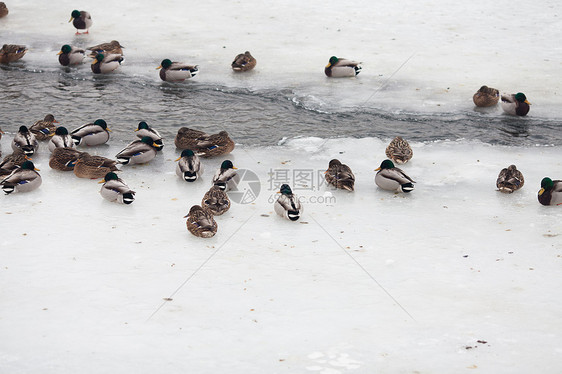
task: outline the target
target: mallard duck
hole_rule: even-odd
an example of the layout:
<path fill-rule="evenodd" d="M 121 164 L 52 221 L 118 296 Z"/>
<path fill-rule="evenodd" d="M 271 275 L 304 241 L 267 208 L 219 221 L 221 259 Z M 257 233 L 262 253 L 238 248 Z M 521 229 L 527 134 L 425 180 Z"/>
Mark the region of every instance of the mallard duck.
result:
<path fill-rule="evenodd" d="M 329 163 L 328 168 L 325 172 L 325 179 L 327 183 L 335 187 L 335 188 L 344 189 L 348 191 L 354 191 L 354 184 L 355 178 L 353 173 L 351 169 L 347 165 L 343 164 L 337 159 L 332 159 Z"/>
<path fill-rule="evenodd" d="M 91 69 L 94 74 L 105 74 L 110 73 L 117 69 L 120 65 L 123 60 L 122 55 L 117 54 L 113 54 L 105 55 L 100 53 L 96 55 L 91 65 Z"/>
<path fill-rule="evenodd" d="M 235 190 L 239 182 L 240 178 L 236 171 L 237 169 L 230 160 L 226 160 L 221 163 L 221 167 L 217 171 L 214 176 L 212 180 L 213 185 L 217 186 L 224 191 Z"/>
<path fill-rule="evenodd" d="M 257 62 L 255 58 L 251 55 L 249 51 L 247 51 L 244 53 L 238 54 L 235 58 L 231 65 L 232 69 L 235 71 L 247 71 L 253 69 L 256 65 Z"/>
<path fill-rule="evenodd" d="M 144 136 L 148 136 L 153 139 L 153 140 L 155 144 L 159 145 L 158 151 L 161 151 L 163 148 L 163 141 L 162 137 L 157 130 L 149 126 L 146 122 L 142 121 L 138 123 L 138 126 L 136 130 L 135 130 L 137 137 L 142 139 Z"/>
<path fill-rule="evenodd" d="M 211 157 L 228 154 L 234 149 L 235 144 L 226 131 L 222 131 L 217 134 L 210 135 L 198 130 L 191 129 L 186 127 L 183 127 L 179 129 L 175 139 L 175 144 L 178 149 L 192 149 L 198 156 L 205 157 Z"/>
<path fill-rule="evenodd" d="M 161 64 L 157 69 L 161 69 L 159 73 L 161 80 L 169 82 L 181 82 L 187 79 L 194 77 L 198 72 L 198 65 L 190 65 L 180 62 L 173 62 L 168 59 L 164 59 Z"/>
<path fill-rule="evenodd" d="M 286 184 L 282 184 L 280 188 L 280 192 L 281 194 L 274 204 L 274 209 L 277 214 L 282 217 L 289 220 L 294 221 L 298 220 L 301 216 L 303 212 L 303 207 L 300 201 L 296 195 L 292 193 L 291 187 Z"/>
<path fill-rule="evenodd" d="M 408 142 L 399 136 L 396 136 L 390 143 L 387 147 L 385 151 L 387 157 L 394 162 L 401 164 L 407 163 L 413 156 L 413 152 Z"/>
<path fill-rule="evenodd" d="M 488 107 L 493 106 L 497 104 L 499 100 L 499 92 L 497 89 L 489 87 L 484 85 L 473 95 L 473 100 L 474 104 L 478 107 Z"/>
<path fill-rule="evenodd" d="M 511 193 L 523 187 L 524 183 L 524 178 L 522 174 L 515 165 L 511 165 L 501 170 L 497 179 L 496 185 L 500 192 L 507 193 Z"/>
<path fill-rule="evenodd" d="M 47 114 L 43 120 L 36 121 L 28 130 L 35 135 L 36 139 L 41 141 L 48 140 L 54 135 L 57 127 L 56 127 L 55 123 L 59 123 L 52 114 Z"/>
<path fill-rule="evenodd" d="M 216 234 L 218 226 L 211 212 L 205 209 L 198 205 L 193 205 L 188 214 L 183 218 L 187 218 L 186 224 L 189 232 L 198 237 L 207 238 L 213 237 Z"/>
<path fill-rule="evenodd" d="M 116 155 L 118 162 L 124 165 L 131 164 L 142 164 L 146 163 L 150 161 L 156 156 L 159 145 L 155 144 L 152 138 L 146 136 L 139 140 L 135 140 L 129 144 Z"/>
<path fill-rule="evenodd" d="M 119 170 L 116 165 L 117 165 L 117 161 L 106 158 L 102 156 L 93 156 L 83 151 L 79 156 L 75 163 L 74 170 L 74 174 L 78 177 L 83 178 L 96 179 L 103 178 L 107 173 L 117 171 Z"/>
<path fill-rule="evenodd" d="M 103 180 L 98 183 L 103 183 L 103 184 L 100 190 L 100 195 L 105 199 L 112 202 L 117 202 L 123 204 L 130 204 L 134 201 L 135 197 L 135 191 L 131 190 L 124 181 L 117 176 L 114 172 L 110 172 L 105 175 Z"/>
<path fill-rule="evenodd" d="M 181 178 L 187 182 L 193 182 L 200 178 L 203 172 L 203 169 L 198 156 L 194 154 L 192 150 L 187 149 L 182 151 L 180 158 L 176 159 L 177 163 L 176 168 L 176 174 Z"/>
<path fill-rule="evenodd" d="M 36 169 L 32 161 L 27 160 L 21 164 L 20 168 L 15 169 L 6 177 L 0 181 L 1 188 L 7 194 L 14 192 L 26 192 L 31 191 L 39 187 L 42 183 L 41 176 L 36 172 L 40 169 Z"/>
<path fill-rule="evenodd" d="M 9 11 L 5 3 L 4 2 L 0 2 L 0 18 L 4 17 L 8 15 Z"/>
<path fill-rule="evenodd" d="M 0 63 L 5 64 L 16 61 L 20 59 L 25 55 L 28 50 L 26 46 L 22 45 L 4 44 L 0 52 Z"/>
<path fill-rule="evenodd" d="M 26 126 L 21 126 L 13 139 L 11 145 L 14 152 L 20 152 L 25 154 L 26 156 L 31 157 L 36 152 L 38 147 L 38 143 L 35 136 L 29 130 Z"/>
<path fill-rule="evenodd" d="M 56 129 L 55 133 L 50 140 L 48 144 L 48 148 L 50 152 L 53 152 L 55 148 L 67 147 L 68 148 L 75 148 L 74 140 L 71 135 L 69 135 L 68 131 L 65 127 L 61 126 Z"/>
<path fill-rule="evenodd" d="M 382 162 L 379 168 L 374 171 L 378 171 L 375 177 L 375 184 L 382 189 L 392 191 L 401 191 L 407 193 L 413 191 L 415 182 L 400 169 L 394 166 L 393 162 L 387 159 Z"/>
<path fill-rule="evenodd" d="M 503 110 L 507 113 L 512 115 L 523 116 L 527 115 L 529 111 L 531 104 L 527 100 L 526 95 L 520 92 L 516 94 L 505 94 L 501 96 L 501 105 Z"/>
<path fill-rule="evenodd" d="M 83 11 L 73 10 L 69 22 L 73 21 L 73 25 L 77 30 L 75 35 L 81 34 L 80 30 L 86 30 L 83 34 L 89 34 L 89 29 L 92 25 L 93 22 L 91 16 L 88 11 Z"/>
<path fill-rule="evenodd" d="M 106 143 L 109 139 L 110 134 L 109 133 L 111 130 L 107 127 L 107 123 L 102 119 L 98 119 L 92 123 L 86 124 L 72 131 L 71 135 L 76 145 L 84 145 L 93 146 L 102 144 Z"/>
<path fill-rule="evenodd" d="M 541 204 L 546 206 L 551 205 L 562 205 L 562 180 L 553 180 L 550 178 L 546 177 L 541 180 L 541 188 L 538 193 L 538 199 Z"/>
<path fill-rule="evenodd" d="M 214 185 L 205 194 L 202 200 L 201 206 L 209 210 L 212 214 L 216 216 L 224 214 L 225 212 L 229 210 L 231 203 L 229 198 L 226 192 L 221 189 L 218 186 Z"/>
<path fill-rule="evenodd" d="M 61 50 L 57 53 L 58 57 L 59 63 L 63 66 L 77 65 L 82 63 L 84 59 L 85 55 L 85 50 L 81 48 L 76 47 L 66 44 L 61 47 Z"/>
<path fill-rule="evenodd" d="M 117 40 L 113 40 L 108 43 L 103 43 L 93 46 L 86 48 L 91 51 L 89 57 L 95 58 L 97 54 L 102 54 L 107 55 L 114 54 L 118 54 L 123 56 L 123 47 Z"/>
<path fill-rule="evenodd" d="M 353 77 L 360 73 L 362 68 L 359 62 L 354 61 L 343 58 L 337 58 L 336 56 L 332 56 L 329 60 L 328 64 L 325 68 L 325 72 L 326 76 L 331 77 L 337 78 L 342 77 Z"/>
<path fill-rule="evenodd" d="M 15 169 L 20 168 L 25 161 L 30 160 L 24 153 L 20 152 L 15 152 L 11 154 L 6 156 L 5 156 L 3 160 L 0 164 L 0 175 L 8 175 Z"/>
<path fill-rule="evenodd" d="M 52 152 L 49 161 L 49 166 L 53 169 L 63 171 L 70 171 L 74 170 L 76 162 L 82 153 L 74 148 L 66 147 L 56 147 Z"/>

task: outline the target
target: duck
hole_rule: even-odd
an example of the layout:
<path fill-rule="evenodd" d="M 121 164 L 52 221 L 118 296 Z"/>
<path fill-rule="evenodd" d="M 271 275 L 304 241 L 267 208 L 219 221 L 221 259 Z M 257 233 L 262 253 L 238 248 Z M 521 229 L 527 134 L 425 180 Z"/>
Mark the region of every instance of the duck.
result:
<path fill-rule="evenodd" d="M 415 181 L 407 175 L 399 168 L 397 168 L 391 160 L 387 159 L 382 162 L 379 168 L 374 171 L 378 171 L 375 177 L 375 184 L 382 189 L 392 191 L 401 191 L 405 193 L 411 192 L 414 188 Z"/>
<path fill-rule="evenodd" d="M 0 165 L 0 176 L 4 175 L 8 175 L 15 169 L 20 168 L 22 164 L 26 161 L 31 159 L 21 152 L 13 152 L 12 154 L 5 156 Z"/>
<path fill-rule="evenodd" d="M 190 65 L 180 62 L 173 62 L 169 59 L 163 59 L 160 65 L 157 69 L 161 69 L 159 75 L 162 81 L 171 82 L 181 82 L 193 77 L 197 74 L 199 70 L 197 65 Z"/>
<path fill-rule="evenodd" d="M 36 139 L 35 135 L 33 135 L 26 126 L 22 125 L 19 129 L 11 143 L 12 148 L 14 152 L 19 152 L 24 153 L 27 157 L 32 157 L 38 148 L 38 142 Z"/>
<path fill-rule="evenodd" d="M 204 208 L 208 209 L 212 214 L 216 216 L 224 214 L 225 212 L 229 210 L 231 203 L 229 198 L 226 192 L 219 187 L 214 185 L 206 192 L 202 200 L 201 205 Z"/>
<path fill-rule="evenodd" d="M 15 192 L 28 192 L 36 189 L 41 185 L 42 181 L 41 176 L 36 172 L 40 169 L 36 169 L 32 161 L 27 160 L 18 168 L 13 170 L 10 174 L 0 181 L 0 185 L 5 194 L 9 194 Z"/>
<path fill-rule="evenodd" d="M 282 184 L 279 191 L 281 194 L 275 202 L 274 207 L 275 212 L 280 216 L 291 221 L 297 221 L 301 216 L 303 212 L 303 207 L 300 201 L 296 195 L 292 191 L 289 185 L 285 184 Z"/>
<path fill-rule="evenodd" d="M 61 50 L 57 54 L 59 63 L 64 66 L 78 65 L 82 63 L 85 57 L 85 50 L 71 45 L 66 44 L 61 47 Z"/>
<path fill-rule="evenodd" d="M 505 94 L 501 96 L 501 105 L 503 110 L 508 114 L 520 116 L 524 116 L 528 114 L 531 104 L 527 100 L 526 95 L 520 92 L 516 94 Z"/>
<path fill-rule="evenodd" d="M 175 139 L 175 144 L 178 149 L 192 149 L 199 157 L 212 157 L 229 154 L 234 149 L 235 144 L 226 131 L 221 131 L 217 134 L 210 135 L 198 130 L 191 129 L 186 127 L 183 127 L 179 129 Z"/>
<path fill-rule="evenodd" d="M 244 53 L 238 54 L 235 58 L 231 65 L 231 66 L 234 71 L 241 72 L 248 71 L 252 69 L 256 66 L 257 62 L 255 58 L 251 55 L 249 51 L 247 51 Z"/>
<path fill-rule="evenodd" d="M 214 218 L 212 213 L 206 209 L 198 205 L 195 205 L 190 208 L 189 214 L 183 217 L 187 218 L 186 225 L 189 232 L 195 236 L 205 238 L 209 238 L 214 236 L 217 232 L 218 226 Z"/>
<path fill-rule="evenodd" d="M 82 152 L 77 159 L 73 170 L 75 175 L 80 178 L 99 179 L 104 177 L 109 172 L 120 171 L 117 167 L 117 161 L 101 156 L 94 156 L 84 152 Z"/>
<path fill-rule="evenodd" d="M 61 126 L 56 129 L 55 134 L 51 138 L 48 144 L 48 148 L 50 152 L 53 152 L 55 148 L 59 148 L 63 147 L 70 148 L 76 148 L 74 140 L 65 127 Z"/>
<path fill-rule="evenodd" d="M 237 169 L 230 160 L 224 160 L 219 168 L 213 177 L 212 181 L 213 185 L 218 186 L 221 190 L 225 191 L 236 190 L 236 186 L 239 184 L 240 177 L 236 171 Z"/>
<path fill-rule="evenodd" d="M 553 180 L 548 177 L 544 177 L 541 182 L 541 188 L 538 193 L 538 199 L 541 204 L 546 206 L 551 205 L 562 205 L 562 180 Z"/>
<path fill-rule="evenodd" d="M 523 174 L 519 171 L 515 165 L 511 165 L 506 168 L 502 169 L 499 174 L 496 183 L 496 185 L 499 191 L 505 193 L 511 193 L 523 187 L 524 183 L 524 179 Z"/>
<path fill-rule="evenodd" d="M 204 171 L 199 158 L 193 151 L 189 149 L 184 149 L 179 158 L 176 159 L 177 163 L 176 168 L 176 174 L 181 178 L 187 182 L 193 182 L 199 179 Z"/>
<path fill-rule="evenodd" d="M 118 54 L 111 54 L 105 55 L 100 53 L 96 55 L 91 65 L 91 69 L 94 74 L 105 74 L 110 73 L 117 69 L 120 65 L 123 60 L 123 56 Z"/>
<path fill-rule="evenodd" d="M 343 58 L 339 58 L 335 56 L 331 56 L 329 62 L 325 68 L 325 72 L 326 76 L 335 78 L 344 77 L 353 77 L 359 74 L 362 68 L 359 62 L 354 61 Z"/>
<path fill-rule="evenodd" d="M 474 104 L 478 107 L 489 107 L 497 105 L 500 96 L 499 94 L 499 90 L 483 85 L 473 96 L 473 100 Z"/>
<path fill-rule="evenodd" d="M 68 147 L 56 147 L 52 152 L 49 161 L 49 166 L 53 169 L 63 171 L 73 171 L 76 163 L 82 152 L 74 148 Z"/>
<path fill-rule="evenodd" d="M 123 56 L 123 47 L 117 40 L 113 40 L 107 43 L 103 43 L 93 46 L 85 48 L 91 51 L 89 57 L 95 58 L 97 54 L 102 54 L 106 55 L 113 54 L 118 54 Z"/>
<path fill-rule="evenodd" d="M 103 180 L 98 183 L 103 184 L 100 190 L 100 193 L 103 198 L 111 202 L 115 202 L 128 205 L 134 201 L 136 192 L 130 189 L 124 181 L 118 177 L 116 173 L 110 172 L 105 175 Z"/>
<path fill-rule="evenodd" d="M 147 163 L 153 159 L 157 155 L 157 150 L 160 146 L 154 143 L 153 139 L 149 136 L 145 136 L 139 140 L 135 140 L 129 144 L 116 155 L 118 162 L 124 165 L 141 164 Z"/>
<path fill-rule="evenodd" d="M 24 57 L 24 56 L 28 50 L 26 46 L 22 45 L 8 44 L 4 44 L 0 50 L 0 63 L 5 64 L 16 61 Z"/>
<path fill-rule="evenodd" d="M 55 133 L 57 127 L 54 123 L 59 123 L 52 114 L 47 114 L 43 120 L 36 121 L 28 130 L 35 135 L 36 139 L 40 141 L 49 140 Z"/>
<path fill-rule="evenodd" d="M 89 29 L 93 23 L 90 13 L 86 11 L 73 10 L 69 22 L 73 21 L 73 25 L 76 29 L 76 35 L 83 34 L 89 34 Z M 80 30 L 87 30 L 84 32 L 80 32 Z"/>
<path fill-rule="evenodd" d="M 333 186 L 338 189 L 343 189 L 351 192 L 354 191 L 354 186 L 355 178 L 353 173 L 350 167 L 346 165 L 341 163 L 338 159 L 332 159 L 329 163 L 328 168 L 325 172 L 325 179 L 328 184 Z"/>
<path fill-rule="evenodd" d="M 92 123 L 86 124 L 72 131 L 71 135 L 76 145 L 83 145 L 92 146 L 104 144 L 108 141 L 110 136 L 109 132 L 111 131 L 108 127 L 106 121 L 102 119 L 98 119 Z"/>
<path fill-rule="evenodd" d="M 0 18 L 4 17 L 8 15 L 9 11 L 5 3 L 4 2 L 0 2 Z"/>
<path fill-rule="evenodd" d="M 391 160 L 399 164 L 404 164 L 408 162 L 412 158 L 413 154 L 412 148 L 409 143 L 400 136 L 396 136 L 390 143 L 387 147 L 385 151 L 386 156 Z"/>
<path fill-rule="evenodd" d="M 149 126 L 145 121 L 140 121 L 137 128 L 135 131 L 137 137 L 142 139 L 142 137 L 147 136 L 151 137 L 153 140 L 155 144 L 159 145 L 158 151 L 161 151 L 163 148 L 163 141 L 162 137 L 157 130 Z"/>

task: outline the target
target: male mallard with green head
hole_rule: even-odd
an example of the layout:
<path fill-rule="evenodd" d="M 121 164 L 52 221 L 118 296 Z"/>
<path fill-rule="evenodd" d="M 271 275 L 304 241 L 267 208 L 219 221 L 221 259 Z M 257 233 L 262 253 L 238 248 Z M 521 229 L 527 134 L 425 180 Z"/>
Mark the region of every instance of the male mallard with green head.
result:
<path fill-rule="evenodd" d="M 332 159 L 329 163 L 328 168 L 325 172 L 325 179 L 327 183 L 339 189 L 343 189 L 349 191 L 354 191 L 354 186 L 355 178 L 353 173 L 349 166 L 342 164 L 338 159 Z"/>
<path fill-rule="evenodd" d="M 27 157 L 32 157 L 38 148 L 38 143 L 34 134 L 30 132 L 28 128 L 22 125 L 19 129 L 11 143 L 12 148 L 14 152 L 19 152 L 24 153 Z"/>
<path fill-rule="evenodd" d="M 520 92 L 516 94 L 505 94 L 501 96 L 501 105 L 503 110 L 507 113 L 512 115 L 523 116 L 527 115 L 530 109 L 530 104 L 527 100 L 526 95 Z"/>
<path fill-rule="evenodd" d="M 151 137 L 154 141 L 155 144 L 159 145 L 158 151 L 161 151 L 163 147 L 163 141 L 162 137 L 157 130 L 149 126 L 145 121 L 140 121 L 137 128 L 135 131 L 137 137 L 141 139 L 146 136 L 147 136 Z"/>
<path fill-rule="evenodd" d="M 339 58 L 333 55 L 329 60 L 328 64 L 325 68 L 325 72 L 326 76 L 335 78 L 344 77 L 353 77 L 360 73 L 362 68 L 359 62 L 354 61 L 343 58 Z"/>
<path fill-rule="evenodd" d="M 218 226 L 211 212 L 205 209 L 198 205 L 193 205 L 188 214 L 183 218 L 187 218 L 186 225 L 189 232 L 198 237 L 207 238 L 213 237 L 217 233 Z"/>
<path fill-rule="evenodd" d="M 141 164 L 147 163 L 153 159 L 157 155 L 157 150 L 160 146 L 155 143 L 152 138 L 148 136 L 144 136 L 141 140 L 135 140 L 129 144 L 115 156 L 118 162 L 124 165 Z"/>
<path fill-rule="evenodd" d="M 106 121 L 102 119 L 97 119 L 95 122 L 86 124 L 72 131 L 71 135 L 76 145 L 84 145 L 91 146 L 100 145 L 106 143 L 109 139 L 109 132 L 111 131 L 108 127 Z"/>
<path fill-rule="evenodd" d="M 73 22 L 73 25 L 76 29 L 76 35 L 82 34 L 89 34 L 89 29 L 93 23 L 91 16 L 88 11 L 83 11 L 73 10 L 69 22 Z M 79 32 L 83 30 L 86 31 Z"/>
<path fill-rule="evenodd" d="M 110 172 L 105 175 L 103 180 L 98 183 L 103 184 L 100 190 L 100 193 L 103 198 L 109 201 L 128 205 L 134 201 L 135 197 L 135 191 L 131 190 L 124 181 L 120 178 L 114 172 Z"/>
<path fill-rule="evenodd" d="M 230 160 L 226 160 L 222 162 L 220 167 L 215 174 L 212 180 L 213 185 L 217 186 L 224 191 L 235 190 L 239 182 L 240 177 L 236 171 L 237 169 Z"/>
<path fill-rule="evenodd" d="M 194 77 L 198 72 L 198 65 L 191 65 L 180 62 L 173 62 L 169 59 L 164 59 L 161 63 L 161 65 L 156 69 L 160 69 L 159 75 L 161 80 L 169 82 L 181 82 L 187 79 Z"/>
<path fill-rule="evenodd" d="M 203 169 L 199 158 L 191 149 L 183 150 L 179 158 L 174 161 L 177 161 L 176 170 L 176 174 L 181 178 L 187 182 L 193 182 L 199 179 L 203 172 Z"/>
<path fill-rule="evenodd" d="M 214 184 L 205 194 L 202 200 L 201 206 L 209 210 L 212 214 L 216 216 L 224 214 L 225 212 L 229 210 L 231 203 L 229 198 L 226 192 L 219 187 Z"/>
<path fill-rule="evenodd" d="M 390 143 L 387 147 L 385 151 L 387 157 L 394 162 L 400 164 L 404 164 L 408 162 L 413 156 L 413 152 L 411 147 L 409 143 L 401 137 L 397 135 Z"/>
<path fill-rule="evenodd" d="M 493 106 L 497 104 L 499 100 L 499 92 L 497 89 L 489 87 L 484 85 L 473 95 L 473 100 L 474 104 L 478 107 L 488 107 Z"/>
<path fill-rule="evenodd" d="M 61 47 L 61 50 L 57 54 L 59 63 L 63 66 L 68 66 L 81 64 L 83 62 L 85 55 L 85 50 L 83 49 L 66 44 Z"/>
<path fill-rule="evenodd" d="M 36 172 L 40 169 L 36 169 L 32 161 L 26 160 L 28 161 L 23 162 L 20 168 L 15 169 L 6 177 L 0 181 L 0 185 L 3 191 L 7 194 L 14 192 L 29 192 L 39 187 L 42 182 L 41 176 Z"/>
<path fill-rule="evenodd" d="M 562 180 L 553 180 L 550 178 L 546 177 L 541 180 L 541 188 L 538 193 L 538 199 L 541 204 L 546 206 L 551 205 L 562 205 Z"/>
<path fill-rule="evenodd" d="M 71 148 L 76 148 L 74 140 L 65 127 L 61 126 L 55 130 L 55 134 L 51 138 L 48 144 L 48 148 L 50 152 L 53 152 L 55 148 L 64 148 L 62 147 Z"/>
<path fill-rule="evenodd" d="M 393 162 L 387 159 L 382 162 L 379 168 L 375 169 L 376 173 L 375 180 L 376 185 L 382 189 L 392 191 L 401 191 L 407 193 L 413 191 L 415 181 L 407 175 L 399 168 L 395 167 Z"/>
<path fill-rule="evenodd" d="M 292 191 L 289 185 L 283 184 L 280 188 L 280 192 L 281 194 L 275 202 L 274 207 L 275 212 L 280 216 L 291 221 L 295 221 L 299 219 L 303 212 L 303 207 L 299 199 Z"/>
<path fill-rule="evenodd" d="M 496 183 L 496 185 L 499 191 L 505 193 L 511 193 L 523 187 L 524 183 L 524 178 L 522 174 L 515 165 L 511 165 L 506 168 L 502 169 L 499 174 Z"/>
<path fill-rule="evenodd" d="M 91 69 L 94 74 L 105 74 L 110 73 L 117 69 L 120 65 L 123 60 L 122 55 L 117 54 L 113 54 L 105 55 L 100 53 L 96 55 L 91 65 Z"/>

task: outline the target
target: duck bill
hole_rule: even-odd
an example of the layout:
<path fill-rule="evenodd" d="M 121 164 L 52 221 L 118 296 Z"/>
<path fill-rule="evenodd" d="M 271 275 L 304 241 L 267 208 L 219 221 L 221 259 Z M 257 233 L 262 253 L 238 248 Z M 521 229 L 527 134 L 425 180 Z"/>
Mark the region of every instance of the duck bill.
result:
<path fill-rule="evenodd" d="M 524 102 L 529 105 L 531 105 L 530 101 L 529 103 L 528 100 L 525 100 Z"/>
<path fill-rule="evenodd" d="M 378 171 L 381 170 L 381 167 L 376 168 L 378 169 L 374 169 L 374 171 Z"/>
<path fill-rule="evenodd" d="M 40 169 L 36 168 L 33 169 L 36 171 L 40 171 Z"/>
<path fill-rule="evenodd" d="M 330 68 L 332 66 L 331 63 L 328 63 L 326 66 L 326 68 Z"/>
<path fill-rule="evenodd" d="M 98 184 L 101 184 L 106 182 L 104 178 L 103 180 L 99 181 Z"/>
<path fill-rule="evenodd" d="M 72 16 L 68 22 L 70 23 L 74 18 Z"/>
<path fill-rule="evenodd" d="M 181 156 L 179 157 L 175 160 L 176 162 L 180 160 L 182 157 Z"/>
<path fill-rule="evenodd" d="M 160 69 L 163 67 L 161 65 L 157 67 L 156 70 Z"/>
<path fill-rule="evenodd" d="M 541 188 L 538 193 L 539 197 L 540 196 L 545 192 L 545 189 L 543 188 Z"/>
<path fill-rule="evenodd" d="M 108 128 L 105 129 L 109 132 L 112 132 L 112 130 Z"/>
<path fill-rule="evenodd" d="M 62 53 L 64 52 L 60 51 L 56 54 L 59 55 L 64 54 Z"/>

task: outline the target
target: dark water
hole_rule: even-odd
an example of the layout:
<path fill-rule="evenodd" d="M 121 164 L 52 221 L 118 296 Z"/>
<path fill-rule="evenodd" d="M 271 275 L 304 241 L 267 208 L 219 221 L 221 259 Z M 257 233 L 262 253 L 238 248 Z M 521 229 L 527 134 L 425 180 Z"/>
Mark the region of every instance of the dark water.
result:
<path fill-rule="evenodd" d="M 21 124 L 30 125 L 50 112 L 65 126 L 71 129 L 99 118 L 105 119 L 113 131 L 113 138 L 130 141 L 132 131 L 140 120 L 146 121 L 160 131 L 164 138 L 173 139 L 179 127 L 186 126 L 209 132 L 228 131 L 237 143 L 248 145 L 275 145 L 283 138 L 316 136 L 325 138 L 342 137 L 378 137 L 384 139 L 400 135 L 410 141 L 425 141 L 466 139 L 511 146 L 544 145 L 562 145 L 562 121 L 529 117 L 521 118 L 475 111 L 442 114 L 390 113 L 374 109 L 356 108 L 327 113 L 305 107 L 291 90 L 276 90 L 254 91 L 207 85 L 192 81 L 177 85 L 150 81 L 145 78 L 117 73 L 99 77 L 88 74 L 78 75 L 69 70 L 35 71 L 11 65 L 0 67 L 0 127 L 8 133 L 15 132 Z"/>

